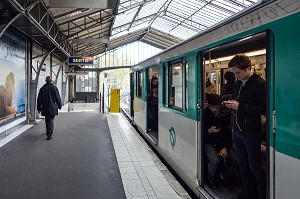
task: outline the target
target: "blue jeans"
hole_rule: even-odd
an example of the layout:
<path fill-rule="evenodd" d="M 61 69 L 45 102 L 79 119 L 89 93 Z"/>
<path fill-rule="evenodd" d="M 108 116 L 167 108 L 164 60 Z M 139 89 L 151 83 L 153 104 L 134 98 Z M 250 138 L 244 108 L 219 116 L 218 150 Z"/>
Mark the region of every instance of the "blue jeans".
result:
<path fill-rule="evenodd" d="M 232 134 L 233 146 L 235 150 L 240 168 L 242 181 L 243 180 L 248 170 L 251 169 L 251 170 L 255 176 L 256 180 L 257 189 L 258 195 L 259 198 L 264 199 L 266 198 L 266 187 L 265 176 L 262 168 L 261 161 L 261 136 L 260 132 L 233 132 Z"/>

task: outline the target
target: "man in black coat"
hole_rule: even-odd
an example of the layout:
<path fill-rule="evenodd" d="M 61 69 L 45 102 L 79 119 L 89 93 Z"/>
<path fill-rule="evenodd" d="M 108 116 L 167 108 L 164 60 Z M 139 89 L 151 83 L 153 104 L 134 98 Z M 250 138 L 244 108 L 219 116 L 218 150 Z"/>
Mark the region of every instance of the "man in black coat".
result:
<path fill-rule="evenodd" d="M 261 163 L 261 129 L 262 131 L 261 115 L 266 114 L 266 81 L 259 76 L 251 71 L 251 61 L 247 56 L 239 54 L 233 57 L 229 62 L 228 66 L 235 75 L 238 81 L 235 82 L 233 100 L 225 101 L 223 102 L 227 107 L 232 109 L 233 117 L 232 115 L 233 132 L 232 134 L 233 144 L 238 160 L 239 165 L 240 167 L 242 180 L 243 180 L 250 169 L 255 176 L 258 195 L 259 199 L 266 199 L 266 185 L 265 178 Z"/>
<path fill-rule="evenodd" d="M 204 110 L 203 118 L 204 142 L 204 151 L 207 158 L 208 186 L 212 188 L 212 189 L 216 189 L 216 178 L 217 170 L 219 170 L 222 162 L 222 160 L 230 165 L 232 173 L 229 177 L 233 176 L 235 170 L 238 170 L 238 165 L 235 155 L 231 149 L 231 138 L 230 119 L 230 115 L 223 112 L 221 105 L 223 99 L 217 94 L 208 94 L 207 97 L 208 106 Z"/>
<path fill-rule="evenodd" d="M 46 76 L 46 82 L 40 90 L 38 95 L 37 104 L 37 109 L 39 113 L 40 111 L 42 115 L 45 116 L 46 129 L 47 139 L 48 140 L 52 139 L 52 137 L 54 126 L 54 119 L 55 115 L 58 115 L 58 109 L 61 109 L 62 105 L 62 104 L 59 92 L 56 86 L 52 84 L 52 80 L 50 76 Z"/>

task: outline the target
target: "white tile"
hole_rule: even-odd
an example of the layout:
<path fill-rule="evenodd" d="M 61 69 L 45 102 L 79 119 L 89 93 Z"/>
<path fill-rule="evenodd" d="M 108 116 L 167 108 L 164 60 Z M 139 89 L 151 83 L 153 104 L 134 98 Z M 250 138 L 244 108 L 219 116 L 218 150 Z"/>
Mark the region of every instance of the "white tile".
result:
<path fill-rule="evenodd" d="M 164 177 L 161 172 L 145 172 L 146 175 L 148 179 L 159 178 L 163 178 Z"/>
<path fill-rule="evenodd" d="M 148 179 L 150 184 L 151 184 L 152 188 L 154 186 L 169 186 L 169 182 L 164 178 L 152 178 L 152 179 L 150 178 Z"/>
<path fill-rule="evenodd" d="M 122 179 L 129 180 L 131 180 L 140 179 L 139 175 L 136 173 L 121 173 L 121 175 Z"/>
<path fill-rule="evenodd" d="M 149 197 L 147 196 L 139 196 L 135 197 L 127 197 L 127 199 L 149 199 Z M 156 197 L 156 199 L 157 199 L 157 198 Z"/>
<path fill-rule="evenodd" d="M 185 199 L 186 195 L 180 197 L 171 186 L 167 179 L 172 180 L 172 186 L 178 190 L 180 194 L 185 194 L 182 190 L 179 184 L 171 174 L 151 149 L 134 129 L 128 123 L 120 114 L 108 114 L 107 118 L 116 155 L 122 179 L 124 189 L 127 199 Z"/>
<path fill-rule="evenodd" d="M 147 194 L 144 188 L 142 187 L 124 187 L 124 190 L 127 197 L 140 197 L 144 196 L 147 197 Z"/>
<path fill-rule="evenodd" d="M 141 166 L 155 166 L 155 163 L 152 161 L 141 161 L 139 162 Z"/>
<path fill-rule="evenodd" d="M 183 197 L 176 195 L 158 195 L 157 198 L 160 199 L 185 199 Z"/>
<path fill-rule="evenodd" d="M 152 173 L 154 171 L 159 172 L 160 170 L 156 167 L 158 166 L 144 166 L 142 167 L 143 171 L 147 172 L 151 171 Z"/>
<path fill-rule="evenodd" d="M 177 194 L 173 189 L 171 186 L 155 186 L 153 187 L 152 187 L 156 195 L 159 196 L 175 195 L 177 195 Z"/>
<path fill-rule="evenodd" d="M 141 183 L 140 179 L 133 180 L 123 179 L 122 182 L 123 182 L 123 186 L 126 187 L 144 187 L 142 181 Z"/>

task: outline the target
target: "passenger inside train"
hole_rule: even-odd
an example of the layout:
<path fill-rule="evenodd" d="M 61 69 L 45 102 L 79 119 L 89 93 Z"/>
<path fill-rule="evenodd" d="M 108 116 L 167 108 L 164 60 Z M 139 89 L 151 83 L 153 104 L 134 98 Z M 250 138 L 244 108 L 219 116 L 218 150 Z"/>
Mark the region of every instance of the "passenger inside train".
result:
<path fill-rule="evenodd" d="M 157 131 L 158 129 L 157 121 L 158 119 L 158 78 L 154 76 L 151 79 L 150 89 L 149 102 L 149 119 L 150 123 L 149 128 L 150 131 Z"/>
<path fill-rule="evenodd" d="M 256 44 L 255 46 L 249 45 L 249 43 L 244 41 L 233 42 L 219 47 L 212 50 L 207 50 L 203 55 L 205 62 L 205 68 L 204 75 L 211 77 L 215 77 L 214 81 L 216 89 L 216 93 L 222 95 L 222 101 L 226 101 L 233 100 L 239 97 L 238 92 L 234 93 L 229 84 L 234 85 L 238 74 L 235 75 L 228 66 L 228 64 L 235 54 L 244 54 L 248 56 L 251 62 L 249 69 L 249 73 L 254 74 L 255 77 L 263 78 L 265 82 L 267 76 L 266 73 L 267 62 L 266 57 L 266 44 L 265 35 L 264 33 L 253 36 L 250 40 Z M 236 182 L 239 184 L 233 183 L 232 187 L 226 185 L 222 182 L 218 171 L 212 176 L 207 168 L 206 179 L 206 184 L 211 190 L 213 194 L 215 194 L 221 198 L 234 198 L 242 196 L 245 190 L 250 189 L 243 187 L 248 184 L 243 178 L 245 175 L 244 171 L 243 173 Z M 261 175 L 261 179 L 265 178 L 267 172 L 268 164 L 269 164 L 266 155 L 266 151 L 268 150 L 266 142 L 269 133 L 266 130 L 266 117 L 265 113 L 260 116 L 261 120 L 260 128 L 256 131 L 259 135 L 260 139 L 258 143 L 259 147 L 259 150 L 256 154 L 258 165 L 262 165 L 263 171 Z M 232 107 L 224 106 L 222 108 L 212 106 L 209 102 L 209 97 L 207 97 L 207 101 L 208 107 L 204 109 L 204 113 L 202 114 L 204 121 L 208 120 L 212 120 L 207 114 L 207 109 L 212 108 L 217 108 L 230 115 L 236 110 Z M 258 190 L 258 194 L 257 198 L 264 198 L 266 187 L 264 180 L 259 180 L 258 185 L 256 179 L 256 189 Z M 210 140 L 207 135 L 205 121 L 203 127 L 205 145 L 203 148 L 207 159 L 207 144 Z M 232 146 L 232 150 L 236 155 L 236 151 L 240 153 L 240 149 Z M 203 165 L 209 167 L 212 161 L 209 160 Z M 247 165 L 253 164 L 253 159 L 247 160 Z M 211 94 L 207 94 L 207 88 L 204 89 L 205 95 L 212 96 Z M 238 165 L 236 171 L 240 173 L 240 169 Z M 219 132 L 216 128 L 214 135 Z M 215 179 L 214 183 L 209 179 Z M 252 96 L 246 96 L 247 99 Z M 226 89 L 225 85 L 230 88 Z M 223 139 L 219 139 L 220 143 Z M 204 85 L 206 85 L 205 81 Z"/>
<path fill-rule="evenodd" d="M 207 101 L 208 105 L 204 112 L 204 121 L 203 119 L 204 127 L 204 151 L 207 158 L 207 182 L 209 187 L 213 189 L 217 189 L 217 179 L 224 184 L 227 188 L 231 189 L 234 187 L 230 184 L 238 179 L 238 165 L 234 151 L 232 149 L 231 131 L 230 124 L 230 119 L 231 115 L 227 113 L 225 108 L 223 111 L 222 104 L 222 99 L 220 95 L 216 94 L 207 94 Z"/>

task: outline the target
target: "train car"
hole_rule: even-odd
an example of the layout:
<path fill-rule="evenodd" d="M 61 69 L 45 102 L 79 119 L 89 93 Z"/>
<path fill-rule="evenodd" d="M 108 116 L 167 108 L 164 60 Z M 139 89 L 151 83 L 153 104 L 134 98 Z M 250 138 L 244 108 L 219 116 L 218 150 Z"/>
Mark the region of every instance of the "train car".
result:
<path fill-rule="evenodd" d="M 300 56 L 300 0 L 279 0 L 277 1 L 264 1 L 198 35 L 193 37 L 138 64 L 132 68 L 131 79 L 131 86 L 130 115 L 133 122 L 145 137 L 199 198 L 234 198 L 238 196 L 241 186 L 229 190 L 220 183 L 216 189 L 211 189 L 206 182 L 206 174 L 204 149 L 203 122 L 203 115 L 205 100 L 205 78 L 206 74 L 215 86 L 215 92 L 220 93 L 224 80 L 223 75 L 228 69 L 228 62 L 236 54 L 245 54 L 250 57 L 252 65 L 252 71 L 265 79 L 267 83 L 267 112 L 261 121 L 265 121 L 264 134 L 261 144 L 261 157 L 267 183 L 267 198 L 286 199 L 299 198 L 300 194 L 299 184 L 300 180 L 300 116 L 300 94 L 296 86 L 300 84 L 300 66 L 298 60 Z M 157 94 L 152 96 L 152 89 L 156 89 Z M 157 78 L 156 86 L 152 82 Z"/>

